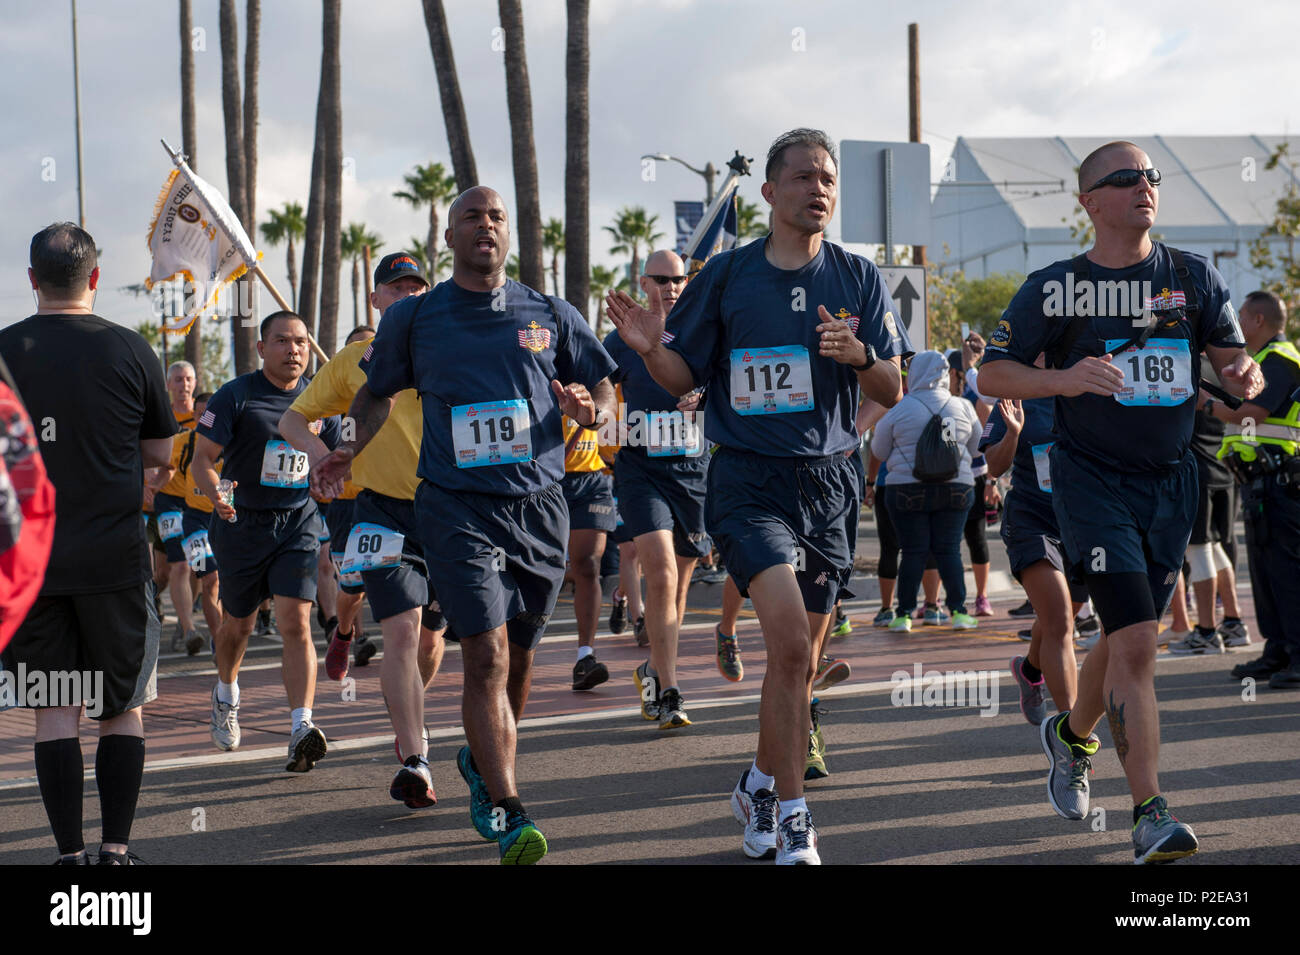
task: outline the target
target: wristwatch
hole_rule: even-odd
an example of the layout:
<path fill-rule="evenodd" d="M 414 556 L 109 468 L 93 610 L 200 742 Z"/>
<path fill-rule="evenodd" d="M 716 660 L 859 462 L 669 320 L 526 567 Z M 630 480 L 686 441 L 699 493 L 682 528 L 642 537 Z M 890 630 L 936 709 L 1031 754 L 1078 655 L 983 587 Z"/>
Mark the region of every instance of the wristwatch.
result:
<path fill-rule="evenodd" d="M 865 344 L 866 361 L 861 365 L 851 365 L 850 367 L 856 371 L 864 371 L 868 370 L 876 363 L 877 359 L 873 346 L 869 344 Z"/>

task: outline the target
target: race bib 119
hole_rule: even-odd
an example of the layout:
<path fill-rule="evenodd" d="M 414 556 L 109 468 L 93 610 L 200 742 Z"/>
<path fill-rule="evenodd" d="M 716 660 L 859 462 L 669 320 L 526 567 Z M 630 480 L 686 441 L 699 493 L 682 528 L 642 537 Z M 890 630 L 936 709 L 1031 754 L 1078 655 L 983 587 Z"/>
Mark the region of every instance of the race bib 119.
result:
<path fill-rule="evenodd" d="M 451 410 L 451 425 L 456 467 L 465 468 L 521 463 L 532 460 L 529 411 L 527 401 L 520 399 L 455 406 Z"/>

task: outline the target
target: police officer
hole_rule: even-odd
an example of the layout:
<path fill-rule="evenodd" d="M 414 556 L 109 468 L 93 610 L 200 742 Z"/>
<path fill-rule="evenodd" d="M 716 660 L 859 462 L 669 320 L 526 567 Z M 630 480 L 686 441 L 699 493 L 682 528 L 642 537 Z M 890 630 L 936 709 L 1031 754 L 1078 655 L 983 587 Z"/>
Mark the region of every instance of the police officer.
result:
<path fill-rule="evenodd" d="M 1270 688 L 1300 689 L 1300 592 L 1295 588 L 1300 566 L 1300 403 L 1292 397 L 1300 383 L 1300 351 L 1283 337 L 1286 321 L 1286 304 L 1273 292 L 1257 291 L 1248 295 L 1241 311 L 1241 324 L 1247 343 L 1267 382 L 1262 392 L 1235 410 L 1201 392 L 1202 408 L 1229 426 L 1219 453 L 1242 487 L 1249 563 L 1257 622 L 1266 642 L 1261 658 L 1233 668 L 1233 678 L 1267 679 Z"/>

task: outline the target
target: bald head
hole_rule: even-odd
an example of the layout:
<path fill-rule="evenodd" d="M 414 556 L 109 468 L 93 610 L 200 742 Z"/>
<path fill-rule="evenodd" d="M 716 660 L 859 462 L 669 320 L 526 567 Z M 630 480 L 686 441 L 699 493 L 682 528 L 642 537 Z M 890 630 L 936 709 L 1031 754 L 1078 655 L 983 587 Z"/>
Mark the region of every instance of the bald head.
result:
<path fill-rule="evenodd" d="M 447 246 L 453 250 L 453 278 L 465 288 L 484 290 L 504 283 L 504 267 L 510 244 L 510 230 L 506 206 L 499 193 L 487 186 L 476 186 L 461 193 L 449 208 L 445 238 Z"/>
<path fill-rule="evenodd" d="M 666 249 L 653 252 L 645 261 L 645 274 L 676 275 L 684 274 L 684 264 L 682 259 L 675 251 Z"/>
<path fill-rule="evenodd" d="M 1101 178 L 1123 166 L 1114 165 L 1120 154 L 1135 154 L 1145 160 L 1147 155 L 1136 145 L 1126 141 L 1116 141 L 1101 146 L 1089 154 L 1080 165 L 1078 175 L 1078 190 L 1082 194 Z M 1141 168 L 1145 168 L 1150 163 L 1144 162 Z"/>
<path fill-rule="evenodd" d="M 685 272 L 683 260 L 672 250 L 659 250 L 650 254 L 646 261 L 644 274 L 638 278 L 640 287 L 647 298 L 649 310 L 665 317 L 672 309 L 686 284 Z"/>
<path fill-rule="evenodd" d="M 494 190 L 485 186 L 474 186 L 460 193 L 453 201 L 448 213 L 448 224 L 454 223 L 459 212 L 466 206 L 486 205 L 497 204 L 504 210 L 504 203 L 501 196 Z"/>

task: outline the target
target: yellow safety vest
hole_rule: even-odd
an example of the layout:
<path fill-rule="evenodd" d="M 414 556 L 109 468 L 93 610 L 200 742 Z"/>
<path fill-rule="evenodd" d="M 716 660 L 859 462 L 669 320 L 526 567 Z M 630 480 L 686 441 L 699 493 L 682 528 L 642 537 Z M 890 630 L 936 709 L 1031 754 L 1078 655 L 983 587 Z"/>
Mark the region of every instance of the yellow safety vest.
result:
<path fill-rule="evenodd" d="M 1275 446 L 1283 456 L 1294 456 L 1300 453 L 1300 402 L 1291 402 L 1284 417 L 1268 417 L 1250 427 L 1229 424 L 1217 455 L 1220 460 L 1231 454 L 1237 454 L 1243 462 L 1254 462 L 1257 456 L 1256 449 L 1261 445 Z M 1290 341 L 1269 341 L 1253 358 L 1259 364 L 1270 354 L 1278 354 L 1300 368 L 1300 353 Z"/>

